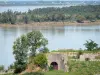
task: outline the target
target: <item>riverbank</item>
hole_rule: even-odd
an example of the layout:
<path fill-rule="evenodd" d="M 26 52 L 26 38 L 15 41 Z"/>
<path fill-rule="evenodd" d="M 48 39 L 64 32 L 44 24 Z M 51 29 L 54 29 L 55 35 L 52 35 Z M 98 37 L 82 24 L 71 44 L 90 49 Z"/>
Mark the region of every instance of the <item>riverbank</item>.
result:
<path fill-rule="evenodd" d="M 0 24 L 0 27 L 47 27 L 60 26 L 73 26 L 80 25 L 78 26 L 82 25 L 80 26 L 86 25 L 84 26 L 93 25 L 100 25 L 100 20 L 99 20 L 95 22 L 85 21 L 84 23 L 72 22 L 32 22 L 28 24 L 21 23 L 13 24 L 15 25 L 9 24 Z"/>

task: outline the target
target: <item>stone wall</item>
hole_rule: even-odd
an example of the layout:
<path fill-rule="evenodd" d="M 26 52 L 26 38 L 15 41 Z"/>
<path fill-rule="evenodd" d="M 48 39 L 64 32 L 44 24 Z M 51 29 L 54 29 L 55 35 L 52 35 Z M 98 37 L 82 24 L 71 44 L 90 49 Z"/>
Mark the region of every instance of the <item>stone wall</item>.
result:
<path fill-rule="evenodd" d="M 56 62 L 58 65 L 58 70 L 62 70 L 67 72 L 68 70 L 68 65 L 67 64 L 68 58 L 67 54 L 55 53 L 50 54 L 52 53 L 48 54 L 47 53 L 48 65 L 49 66 L 50 66 L 52 62 Z"/>

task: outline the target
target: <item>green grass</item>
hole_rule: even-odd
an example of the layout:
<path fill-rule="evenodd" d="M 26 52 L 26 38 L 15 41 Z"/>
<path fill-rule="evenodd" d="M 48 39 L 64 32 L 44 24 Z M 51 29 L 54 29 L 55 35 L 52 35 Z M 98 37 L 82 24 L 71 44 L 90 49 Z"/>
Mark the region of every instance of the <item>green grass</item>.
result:
<path fill-rule="evenodd" d="M 68 75 L 68 73 L 67 72 L 59 71 L 48 71 L 50 72 L 45 72 L 44 75 Z"/>
<path fill-rule="evenodd" d="M 53 71 L 43 72 L 44 75 L 96 75 L 96 74 L 100 75 L 100 61 L 75 61 L 69 60 L 68 65 L 69 63 L 69 73 L 61 71 Z M 30 75 L 35 75 L 33 73 L 29 73 L 31 74 L 27 74 Z M 7 75 L 16 75 L 14 74 L 4 74 Z M 25 75 L 27 75 L 26 73 Z M 36 75 L 37 75 L 37 74 L 36 73 Z M 40 74 L 39 73 L 39 75 L 40 75 Z"/>
<path fill-rule="evenodd" d="M 68 73 L 61 71 L 47 71 L 49 72 L 45 72 L 42 74 L 47 75 L 68 75 Z M 26 73 L 26 74 L 23 75 L 41 75 L 39 74 Z M 4 74 L 7 75 L 16 75 L 14 74 Z"/>
<path fill-rule="evenodd" d="M 91 75 L 100 74 L 100 61 L 69 61 L 69 65 L 70 69 L 69 67 L 70 72 L 69 75 Z"/>
<path fill-rule="evenodd" d="M 59 50 L 54 50 L 50 52 L 77 52 L 82 51 L 84 53 L 93 53 L 100 52 L 100 50 L 96 51 L 98 50 L 92 51 L 83 50 L 79 50 L 67 49 L 63 49 Z"/>

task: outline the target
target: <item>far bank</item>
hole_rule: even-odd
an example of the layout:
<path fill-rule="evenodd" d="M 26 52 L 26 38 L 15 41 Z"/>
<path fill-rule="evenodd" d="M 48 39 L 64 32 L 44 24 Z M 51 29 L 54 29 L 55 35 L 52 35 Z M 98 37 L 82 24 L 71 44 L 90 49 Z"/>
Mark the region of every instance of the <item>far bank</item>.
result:
<path fill-rule="evenodd" d="M 5 24 L 0 24 L 0 27 L 51 27 L 55 26 L 53 27 L 60 26 L 79 26 L 77 25 L 81 26 L 85 26 L 92 25 L 90 26 L 95 25 L 100 25 L 100 20 L 98 20 L 95 22 L 85 21 L 84 23 L 80 23 L 73 21 L 75 22 L 32 22 L 27 24 L 23 23 L 10 24 L 4 23 Z"/>

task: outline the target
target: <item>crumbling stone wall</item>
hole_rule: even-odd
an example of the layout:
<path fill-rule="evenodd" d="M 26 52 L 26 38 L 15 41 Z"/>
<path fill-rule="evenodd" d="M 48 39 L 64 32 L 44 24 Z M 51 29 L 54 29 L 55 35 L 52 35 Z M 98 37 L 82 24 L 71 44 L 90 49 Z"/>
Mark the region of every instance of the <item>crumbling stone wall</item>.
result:
<path fill-rule="evenodd" d="M 58 65 L 58 70 L 62 70 L 66 72 L 68 72 L 68 65 L 67 64 L 68 58 L 67 54 L 55 53 L 49 53 L 51 54 L 47 54 L 48 64 L 48 66 L 50 66 L 52 62 L 56 62 Z"/>

